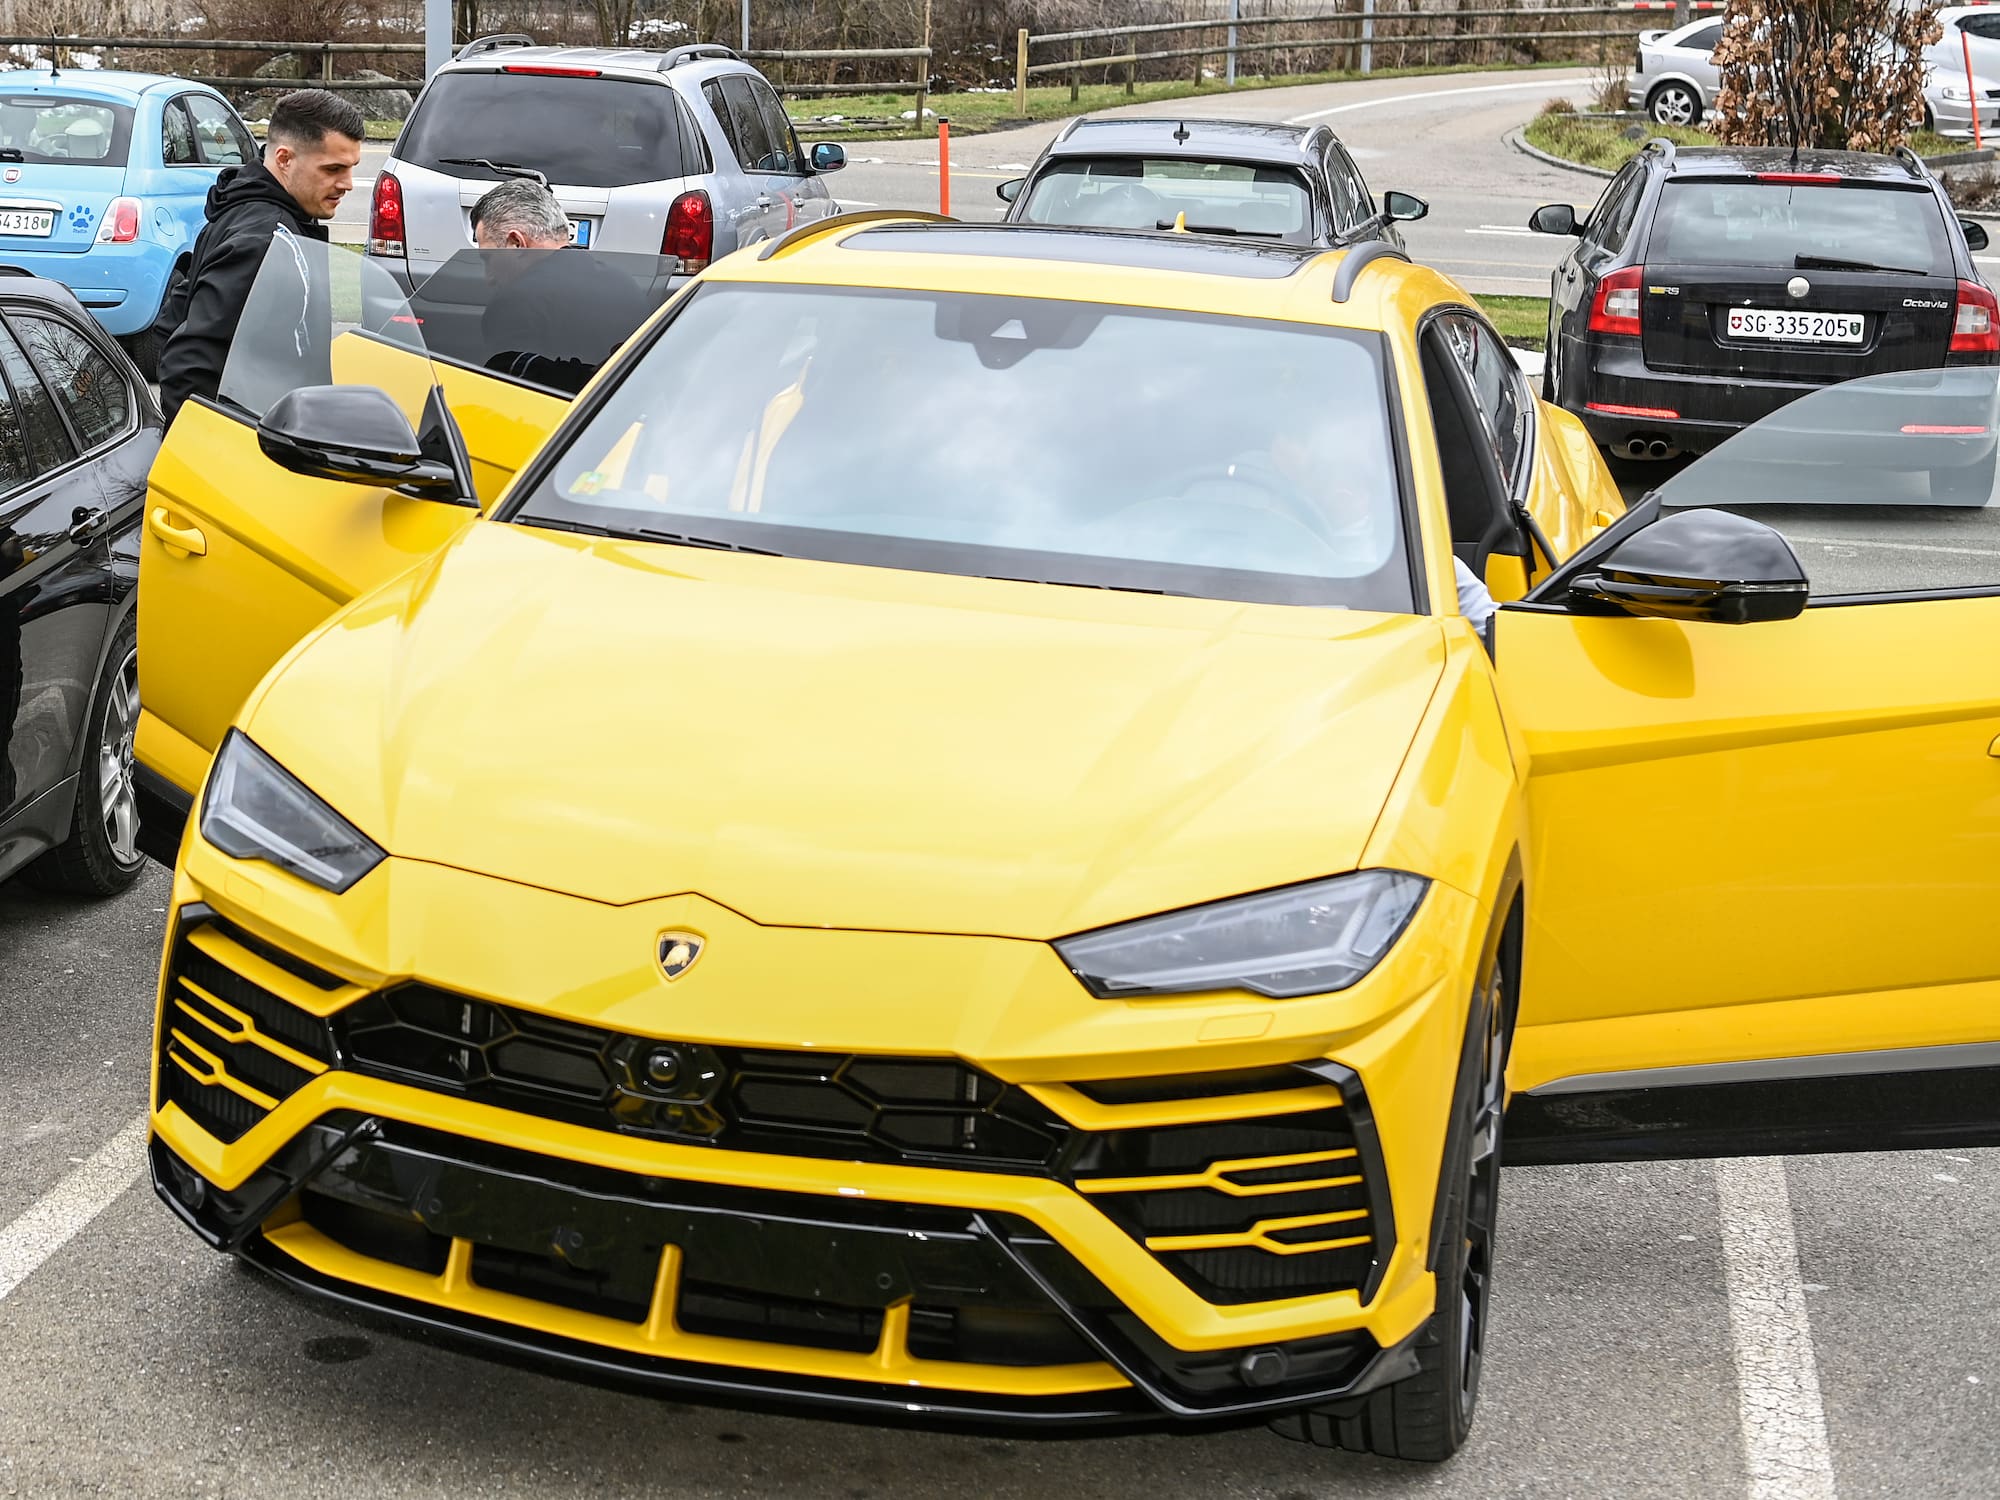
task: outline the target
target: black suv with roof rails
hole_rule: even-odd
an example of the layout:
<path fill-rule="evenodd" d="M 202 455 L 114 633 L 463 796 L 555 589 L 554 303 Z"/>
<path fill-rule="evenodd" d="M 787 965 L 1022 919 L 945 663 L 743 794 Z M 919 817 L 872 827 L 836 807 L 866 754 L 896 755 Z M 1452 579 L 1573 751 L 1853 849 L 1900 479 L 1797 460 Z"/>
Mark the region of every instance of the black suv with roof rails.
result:
<path fill-rule="evenodd" d="M 1577 238 L 1554 272 L 1543 397 L 1580 417 L 1598 442 L 1616 455 L 1638 458 L 1704 451 L 1814 388 L 1884 372 L 2000 362 L 2000 305 L 1971 260 L 1988 242 L 1983 227 L 1957 219 L 1942 185 L 1907 148 L 1890 155 L 1763 148 L 1680 149 L 1656 139 L 1619 171 L 1582 224 L 1569 205 L 1544 206 L 1530 218 L 1532 229 Z"/>

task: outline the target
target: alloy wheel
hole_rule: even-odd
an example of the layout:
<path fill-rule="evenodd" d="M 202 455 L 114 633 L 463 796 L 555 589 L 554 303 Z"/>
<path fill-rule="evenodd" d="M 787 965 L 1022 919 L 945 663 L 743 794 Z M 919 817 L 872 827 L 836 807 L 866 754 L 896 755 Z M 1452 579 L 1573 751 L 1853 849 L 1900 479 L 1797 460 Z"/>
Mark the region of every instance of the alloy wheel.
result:
<path fill-rule="evenodd" d="M 1651 101 L 1650 112 L 1652 119 L 1657 123 L 1683 127 L 1691 125 L 1698 116 L 1699 104 L 1688 89 L 1677 86 L 1668 86 L 1656 92 Z"/>
<path fill-rule="evenodd" d="M 1505 1008 L 1504 968 L 1497 963 L 1490 982 L 1481 1073 L 1472 1116 L 1467 1163 L 1465 1237 L 1459 1290 L 1463 1322 L 1462 1353 L 1458 1392 L 1462 1412 L 1469 1418 L 1477 1397 L 1489 1311 L 1494 1242 L 1497 1225 L 1500 1150 L 1505 1098 Z"/>
<path fill-rule="evenodd" d="M 97 752 L 97 762 L 100 805 L 107 842 L 113 857 L 122 868 L 136 865 L 141 857 L 137 848 L 138 816 L 134 778 L 134 743 L 139 712 L 136 649 L 128 651 L 110 681 Z"/>

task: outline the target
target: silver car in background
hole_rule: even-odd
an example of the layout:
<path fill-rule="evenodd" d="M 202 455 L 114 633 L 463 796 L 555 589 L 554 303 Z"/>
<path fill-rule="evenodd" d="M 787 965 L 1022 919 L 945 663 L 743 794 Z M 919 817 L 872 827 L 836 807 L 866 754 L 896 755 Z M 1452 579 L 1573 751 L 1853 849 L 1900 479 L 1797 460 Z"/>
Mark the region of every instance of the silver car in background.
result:
<path fill-rule="evenodd" d="M 573 223 L 574 244 L 595 251 L 677 257 L 688 277 L 714 259 L 840 211 L 823 179 L 846 163 L 840 145 L 802 147 L 778 96 L 761 74 L 721 45 L 686 45 L 666 50 L 538 46 L 526 36 L 500 34 L 472 41 L 426 85 L 374 185 L 366 252 L 409 290 L 473 243 L 469 215 L 486 190 L 513 176 L 531 177 L 548 185 Z"/>
<path fill-rule="evenodd" d="M 1686 127 L 1699 126 L 1712 108 L 1721 83 L 1711 55 L 1721 37 L 1724 19 L 1709 16 L 1670 31 L 1641 31 L 1627 88 L 1628 105 L 1656 123 Z M 1947 137 L 1965 137 L 1973 134 L 1973 99 L 1977 98 L 1982 131 L 2000 126 L 2000 87 L 1991 76 L 2000 69 L 2000 44 L 1973 40 L 1974 75 L 1968 86 L 1963 48 L 1953 22 L 1947 21 L 1944 39 L 1926 50 L 1925 128 Z M 1977 9 L 1941 11 L 1940 18 L 1977 14 Z M 1967 28 L 1976 39 L 1984 27 L 1976 25 Z"/>

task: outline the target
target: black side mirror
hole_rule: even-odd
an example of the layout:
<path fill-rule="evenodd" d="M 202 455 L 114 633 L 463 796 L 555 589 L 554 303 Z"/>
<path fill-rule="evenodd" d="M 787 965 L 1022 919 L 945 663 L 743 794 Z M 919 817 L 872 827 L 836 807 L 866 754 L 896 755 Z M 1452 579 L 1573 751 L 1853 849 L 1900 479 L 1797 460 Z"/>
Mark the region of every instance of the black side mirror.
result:
<path fill-rule="evenodd" d="M 379 388 L 351 386 L 307 386 L 290 391 L 273 403 L 259 423 L 258 440 L 263 454 L 284 469 L 311 477 L 398 489 L 417 498 L 450 501 L 465 501 L 453 464 L 425 456 L 421 443 L 395 400 Z"/>
<path fill-rule="evenodd" d="M 1392 190 L 1385 192 L 1383 199 L 1383 214 L 1389 221 L 1413 221 L 1423 219 L 1429 213 L 1429 205 L 1425 200 L 1404 192 Z"/>
<path fill-rule="evenodd" d="M 999 183 L 995 189 L 997 195 L 1003 202 L 1012 203 L 1017 199 L 1026 183 L 1026 178 L 1016 178 Z"/>
<path fill-rule="evenodd" d="M 1554 235 L 1578 235 L 1583 231 L 1576 218 L 1574 207 L 1566 204 L 1552 204 L 1538 208 L 1530 217 L 1529 227 L 1536 232 Z"/>
<path fill-rule="evenodd" d="M 844 147 L 834 143 L 819 143 L 811 147 L 810 152 L 811 165 L 815 172 L 824 173 L 836 171 L 844 168 L 847 163 Z"/>
<path fill-rule="evenodd" d="M 1969 250 L 1975 252 L 1987 249 L 1990 243 L 1990 236 L 1983 226 L 1978 222 L 1961 218 L 1958 222 L 1960 226 Z"/>
<path fill-rule="evenodd" d="M 1622 542 L 1569 584 L 1571 596 L 1608 605 L 1627 615 L 1729 624 L 1781 621 L 1797 617 L 1805 607 L 1810 587 L 1803 568 L 1783 535 L 1761 523 L 1716 508 L 1671 512 Z"/>

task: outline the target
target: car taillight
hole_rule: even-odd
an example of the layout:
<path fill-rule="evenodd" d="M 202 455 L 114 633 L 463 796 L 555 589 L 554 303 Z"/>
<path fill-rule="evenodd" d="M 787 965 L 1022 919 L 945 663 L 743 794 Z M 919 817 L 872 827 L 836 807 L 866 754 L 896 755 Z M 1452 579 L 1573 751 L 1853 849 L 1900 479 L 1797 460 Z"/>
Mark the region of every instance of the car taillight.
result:
<path fill-rule="evenodd" d="M 133 243 L 140 237 L 141 206 L 137 198 L 119 197 L 110 204 L 105 213 L 96 238 L 98 243 Z"/>
<path fill-rule="evenodd" d="M 1637 336 L 1641 334 L 1640 303 L 1643 269 L 1634 267 L 1610 273 L 1600 281 L 1593 299 L 1588 325 L 1589 331 L 1607 334 Z"/>
<path fill-rule="evenodd" d="M 1954 353 L 2000 352 L 2000 303 L 1993 292 L 1975 282 L 1959 281 L 1954 326 L 1948 350 Z"/>
<path fill-rule="evenodd" d="M 711 203 L 705 191 L 695 190 L 683 193 L 674 200 L 668 211 L 661 249 L 662 256 L 678 256 L 685 274 L 695 274 L 705 269 L 712 258 L 714 221 Z"/>
<path fill-rule="evenodd" d="M 385 170 L 377 175 L 373 190 L 367 251 L 370 255 L 403 257 L 406 253 L 403 197 L 399 180 Z"/>

